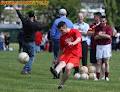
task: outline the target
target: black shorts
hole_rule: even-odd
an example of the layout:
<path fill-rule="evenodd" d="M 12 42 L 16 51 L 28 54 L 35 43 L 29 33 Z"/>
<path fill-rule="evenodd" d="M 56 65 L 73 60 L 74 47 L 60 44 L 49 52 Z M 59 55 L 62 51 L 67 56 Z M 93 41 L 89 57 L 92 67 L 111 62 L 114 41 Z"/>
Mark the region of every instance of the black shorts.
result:
<path fill-rule="evenodd" d="M 96 49 L 94 49 L 90 48 L 90 63 L 94 64 L 97 63 L 96 56 Z"/>

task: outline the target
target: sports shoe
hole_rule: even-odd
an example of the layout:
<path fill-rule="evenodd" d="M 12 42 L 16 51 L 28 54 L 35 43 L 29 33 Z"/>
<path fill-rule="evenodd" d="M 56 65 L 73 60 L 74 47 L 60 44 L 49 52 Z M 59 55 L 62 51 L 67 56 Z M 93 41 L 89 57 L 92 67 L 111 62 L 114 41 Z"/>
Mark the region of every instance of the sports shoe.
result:
<path fill-rule="evenodd" d="M 50 71 L 52 74 L 53 70 L 53 67 L 50 67 Z"/>
<path fill-rule="evenodd" d="M 53 70 L 53 75 L 57 78 L 59 78 L 59 75 L 56 70 Z"/>
<path fill-rule="evenodd" d="M 74 67 L 74 70 L 73 75 L 77 74 L 75 73 L 80 73 L 79 68 L 80 67 Z"/>
<path fill-rule="evenodd" d="M 23 69 L 21 72 L 21 74 L 26 75 L 27 74 L 31 74 L 31 71 L 27 69 Z"/>
<path fill-rule="evenodd" d="M 58 88 L 59 89 L 63 89 L 63 85 L 59 85 Z"/>
<path fill-rule="evenodd" d="M 30 74 L 28 71 L 21 71 L 21 74 L 25 75 Z"/>
<path fill-rule="evenodd" d="M 107 81 L 109 81 L 109 78 L 107 77 L 104 79 Z"/>
<path fill-rule="evenodd" d="M 100 79 L 96 78 L 95 77 L 94 81 L 98 81 Z"/>
<path fill-rule="evenodd" d="M 50 66 L 50 70 L 54 77 L 52 78 L 57 79 L 59 78 L 59 74 L 55 71 L 57 70 L 55 70 L 51 67 Z"/>
<path fill-rule="evenodd" d="M 105 76 L 104 75 L 101 79 L 101 80 L 105 80 Z"/>

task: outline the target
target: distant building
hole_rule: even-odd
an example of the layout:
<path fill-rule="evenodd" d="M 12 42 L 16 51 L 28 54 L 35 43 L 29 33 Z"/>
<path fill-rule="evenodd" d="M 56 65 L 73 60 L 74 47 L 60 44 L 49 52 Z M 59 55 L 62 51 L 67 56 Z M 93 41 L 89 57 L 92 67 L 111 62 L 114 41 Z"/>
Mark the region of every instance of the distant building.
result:
<path fill-rule="evenodd" d="M 0 24 L 0 32 L 6 33 L 7 32 L 11 33 L 10 34 L 10 38 L 11 36 L 10 41 L 11 42 L 17 42 L 17 34 L 18 34 L 21 29 L 22 31 L 22 26 L 15 24 Z"/>
<path fill-rule="evenodd" d="M 101 12 L 103 16 L 104 14 L 105 16 L 105 11 L 104 7 L 103 0 L 81 0 L 81 5 L 82 7 L 80 11 L 83 12 L 86 16 L 86 17 L 91 19 L 95 16 L 92 15 L 96 12 Z"/>
<path fill-rule="evenodd" d="M 81 2 L 88 3 L 103 3 L 103 0 L 81 0 Z"/>

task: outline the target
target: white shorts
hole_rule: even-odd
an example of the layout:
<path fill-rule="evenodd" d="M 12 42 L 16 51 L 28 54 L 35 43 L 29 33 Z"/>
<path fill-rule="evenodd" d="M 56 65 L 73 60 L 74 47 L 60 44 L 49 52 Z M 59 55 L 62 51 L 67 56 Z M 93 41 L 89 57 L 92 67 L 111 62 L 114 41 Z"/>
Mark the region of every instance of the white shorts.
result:
<path fill-rule="evenodd" d="M 103 59 L 101 58 L 107 59 L 105 58 L 110 58 L 112 54 L 111 51 L 111 44 L 107 44 L 109 45 L 97 45 L 96 50 L 96 59 Z"/>

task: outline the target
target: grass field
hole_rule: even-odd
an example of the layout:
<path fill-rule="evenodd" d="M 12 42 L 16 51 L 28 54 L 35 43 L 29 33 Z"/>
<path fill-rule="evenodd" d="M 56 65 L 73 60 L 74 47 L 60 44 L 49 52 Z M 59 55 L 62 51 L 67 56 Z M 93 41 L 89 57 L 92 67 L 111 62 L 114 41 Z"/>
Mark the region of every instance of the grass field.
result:
<path fill-rule="evenodd" d="M 51 62 L 52 58 L 52 54 L 51 54 L 47 52 L 40 53 L 36 55 L 36 58 L 34 63 L 33 66 L 32 74 L 30 75 L 21 75 L 20 72 L 23 66 L 23 65 L 18 62 L 17 59 L 18 54 L 16 46 L 18 45 L 13 45 L 14 49 L 15 47 L 14 51 L 10 52 L 0 52 L 0 92 L 120 92 L 120 52 L 113 52 L 113 56 L 110 62 L 110 80 L 109 82 L 103 81 L 82 80 L 75 80 L 73 79 L 73 75 L 71 75 L 69 79 L 66 83 L 64 89 L 60 90 L 57 89 L 57 85 L 59 81 L 60 80 L 56 80 L 52 79 L 52 76 L 50 72 L 49 73 L 49 69 Z"/>

